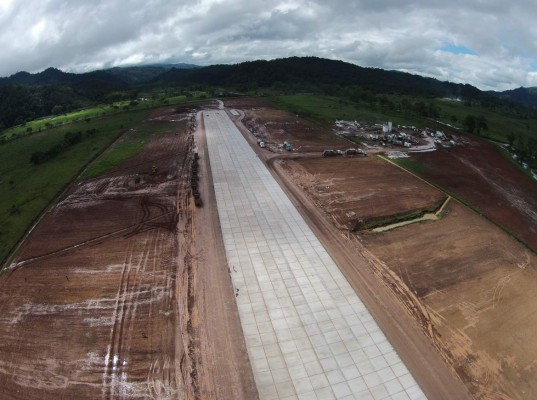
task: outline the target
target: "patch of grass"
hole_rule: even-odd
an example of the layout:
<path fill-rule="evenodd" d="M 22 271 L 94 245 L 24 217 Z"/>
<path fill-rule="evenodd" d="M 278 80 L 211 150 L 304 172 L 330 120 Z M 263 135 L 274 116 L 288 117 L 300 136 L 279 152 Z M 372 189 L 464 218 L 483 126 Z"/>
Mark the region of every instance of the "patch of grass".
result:
<path fill-rule="evenodd" d="M 45 130 L 51 129 L 83 121 L 89 124 L 95 119 L 116 114 L 128 113 L 132 111 L 153 109 L 160 106 L 194 103 L 198 102 L 201 97 L 206 95 L 202 94 L 197 97 L 188 98 L 184 95 L 176 96 L 148 98 L 142 101 L 123 101 L 87 108 L 73 112 L 55 116 L 50 116 L 25 123 L 25 124 L 10 128 L 0 132 L 0 138 L 7 140 L 41 132 Z"/>
<path fill-rule="evenodd" d="M 480 136 L 488 137 L 493 140 L 504 142 L 508 141 L 507 135 L 511 133 L 525 137 L 533 137 L 537 138 L 537 119 L 527 119 L 519 118 L 495 111 L 476 105 L 469 105 L 459 102 L 437 99 L 434 103 L 440 108 L 441 120 L 447 123 L 453 124 L 457 126 L 462 126 L 464 119 L 467 115 L 483 116 L 487 119 L 488 130 L 481 131 Z"/>
<path fill-rule="evenodd" d="M 316 120 L 317 122 L 332 123 L 337 119 L 375 123 L 388 120 L 392 121 L 396 124 L 409 125 L 424 125 L 421 119 L 402 114 L 395 111 L 377 110 L 358 105 L 354 103 L 334 97 L 310 94 L 298 94 L 292 95 L 270 96 L 263 99 L 273 106 L 299 115 L 306 118 L 310 118 Z"/>
<path fill-rule="evenodd" d="M 168 132 L 171 132 L 170 124 L 155 123 L 147 120 L 131 129 L 125 134 L 115 143 L 96 159 L 84 172 L 81 176 L 81 179 L 86 179 L 96 177 L 118 165 L 137 154 L 142 150 L 144 146 L 148 143 L 152 136 Z"/>
<path fill-rule="evenodd" d="M 426 168 L 423 164 L 417 162 L 409 158 L 398 158 L 400 159 L 391 160 L 395 163 L 405 169 L 414 173 L 418 175 L 420 175 L 425 172 Z"/>

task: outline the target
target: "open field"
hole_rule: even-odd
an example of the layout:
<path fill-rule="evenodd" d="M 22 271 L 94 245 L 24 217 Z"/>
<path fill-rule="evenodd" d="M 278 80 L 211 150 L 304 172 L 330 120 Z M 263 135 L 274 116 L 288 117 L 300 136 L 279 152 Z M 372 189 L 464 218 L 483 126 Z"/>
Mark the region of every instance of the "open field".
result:
<path fill-rule="evenodd" d="M 293 147 L 299 152 L 321 152 L 326 148 L 344 149 L 355 146 L 352 142 L 336 136 L 315 124 L 302 118 L 298 118 L 294 115 L 288 112 L 275 109 L 256 99 L 239 99 L 235 100 L 226 101 L 226 106 L 232 108 L 240 105 L 245 112 L 245 116 L 243 122 L 247 128 L 254 132 L 255 136 L 269 144 L 282 144 L 286 141 L 291 142 Z"/>
<path fill-rule="evenodd" d="M 484 116 L 487 120 L 489 129 L 480 133 L 496 140 L 507 141 L 507 134 L 511 133 L 525 137 L 536 137 L 537 120 L 528 118 L 516 118 L 499 112 L 475 105 L 469 106 L 461 102 L 439 99 L 434 102 L 440 109 L 442 121 L 462 127 L 465 116 L 471 114 L 477 116 Z"/>
<path fill-rule="evenodd" d="M 273 106 L 310 119 L 323 123 L 333 123 L 335 119 L 340 119 L 353 121 L 356 120 L 364 122 L 376 122 L 388 120 L 392 121 L 396 124 L 411 125 L 416 125 L 422 118 L 413 117 L 405 113 L 380 109 L 374 109 L 355 104 L 351 102 L 334 97 L 308 94 L 296 94 L 298 95 L 272 96 L 267 98 L 267 102 Z"/>
<path fill-rule="evenodd" d="M 435 105 L 439 111 L 438 121 L 462 128 L 464 119 L 468 115 L 481 116 L 485 117 L 488 123 L 488 130 L 483 130 L 481 134 L 492 139 L 507 142 L 507 137 L 509 133 L 525 138 L 536 137 L 537 120 L 520 118 L 495 110 L 491 110 L 480 106 L 470 105 L 460 102 L 441 99 L 426 99 L 418 97 L 399 95 L 391 95 L 383 96 L 395 106 L 392 108 L 364 103 L 357 104 L 350 101 L 334 97 L 310 94 L 297 94 L 292 95 L 269 96 L 265 100 L 273 106 L 323 123 L 332 122 L 336 119 L 355 120 L 366 122 L 393 121 L 394 124 L 424 126 L 441 129 L 446 128 L 412 111 L 401 108 L 402 103 L 428 102 Z"/>
<path fill-rule="evenodd" d="M 336 224 L 339 228 L 349 230 L 359 230 L 375 221 L 382 220 L 388 222 L 396 217 L 408 216 L 423 210 L 435 210 L 445 198 L 441 192 L 377 157 L 356 157 L 340 158 L 299 158 L 282 161 L 282 166 L 291 177 L 313 198 L 315 202 Z"/>
<path fill-rule="evenodd" d="M 534 295 L 537 284 L 536 257 L 513 239 L 466 207 L 456 202 L 451 202 L 447 209 L 447 214 L 442 220 L 412 225 L 385 233 L 359 235 L 362 241 L 395 275 L 385 274 L 385 279 L 403 293 L 408 293 L 408 306 L 416 315 L 436 347 L 478 399 L 529 399 L 537 396 L 536 374 L 537 344 L 534 333 L 537 329 L 537 300 Z"/>
<path fill-rule="evenodd" d="M 134 111 L 146 110 L 168 105 L 183 104 L 190 104 L 194 105 L 200 101 L 198 100 L 181 95 L 177 96 L 151 97 L 144 100 L 123 101 L 91 107 L 59 115 L 42 118 L 27 122 L 25 124 L 6 129 L 0 132 L 0 139 L 9 140 L 7 139 L 18 138 L 39 132 L 79 122 L 89 122 L 102 117 L 114 115 L 129 114 Z"/>
<path fill-rule="evenodd" d="M 493 145 L 483 140 L 466 137 L 464 146 L 458 146 L 448 151 L 444 150 L 427 153 L 412 153 L 410 160 L 418 163 L 423 166 L 417 173 L 468 203 L 496 223 L 504 227 L 516 237 L 537 252 L 537 183 L 523 174 L 507 160 L 500 153 Z"/>
<path fill-rule="evenodd" d="M 140 153 L 104 175 L 77 184 L 45 217 L 32 233 L 15 262 L 0 278 L 3 290 L 0 295 L 0 397 L 16 399 L 103 398 L 145 399 L 198 398 L 253 398 L 257 396 L 247 358 L 222 247 L 222 241 L 216 232 L 213 208 L 195 209 L 190 201 L 188 182 L 193 136 L 186 130 L 189 119 L 172 111 L 158 115 L 160 124 L 168 124 L 170 132 L 151 137 Z M 210 199 L 210 180 L 203 182 L 204 197 Z M 201 152 L 203 180 L 208 175 Z M 214 244 L 209 249 L 203 245 L 208 241 Z M 159 169 L 152 173 L 153 164 Z"/>

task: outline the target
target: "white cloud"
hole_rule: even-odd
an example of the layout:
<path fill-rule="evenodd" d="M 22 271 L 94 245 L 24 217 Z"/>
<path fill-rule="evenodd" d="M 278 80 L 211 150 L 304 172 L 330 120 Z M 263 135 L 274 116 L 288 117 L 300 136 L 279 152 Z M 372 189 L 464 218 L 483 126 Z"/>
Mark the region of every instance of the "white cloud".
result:
<path fill-rule="evenodd" d="M 163 0 L 96 0 L 92 2 L 81 0 L 0 0 L 0 77 L 22 70 L 36 72 L 51 66 L 77 71 L 131 63 L 186 62 L 202 64 L 231 63 L 260 58 L 266 59 L 296 55 L 312 55 L 343 60 L 365 66 L 402 70 L 453 81 L 470 83 L 484 89 L 500 89 L 536 85 L 537 47 L 537 30 L 532 17 L 537 14 L 537 3 L 532 0 L 472 2 L 463 1 L 415 0 L 404 2 L 397 0 L 333 0 L 329 2 L 318 0 L 185 0 L 178 2 Z M 448 45 L 472 50 L 471 54 L 456 54 L 445 50 Z"/>

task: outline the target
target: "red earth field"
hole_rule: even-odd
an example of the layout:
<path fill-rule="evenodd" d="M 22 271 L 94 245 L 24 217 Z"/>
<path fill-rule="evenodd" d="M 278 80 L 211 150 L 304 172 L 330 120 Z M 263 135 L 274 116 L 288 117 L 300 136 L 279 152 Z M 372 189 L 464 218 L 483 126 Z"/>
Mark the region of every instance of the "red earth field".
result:
<path fill-rule="evenodd" d="M 3 290 L 0 294 L 0 397 L 7 399 L 110 398 L 124 399 L 229 398 L 255 398 L 257 394 L 249 365 L 222 246 L 218 239 L 214 210 L 209 206 L 199 210 L 191 204 L 189 174 L 194 138 L 191 112 L 170 109 L 154 113 L 149 119 L 160 132 L 165 124 L 169 131 L 154 137 L 140 154 L 103 176 L 76 185 L 44 219 L 32 233 L 12 267 L 0 277 Z M 203 176 L 203 196 L 210 198 L 210 182 Z M 201 158 L 200 174 L 206 174 L 205 159 Z M 208 249 L 204 246 L 210 239 L 215 245 Z"/>
<path fill-rule="evenodd" d="M 514 165 L 506 159 L 493 144 L 479 139 L 466 137 L 462 146 L 458 146 L 450 150 L 442 149 L 436 152 L 412 154 L 412 159 L 426 166 L 420 175 L 450 192 L 455 194 L 463 200 L 476 207 L 488 218 L 510 231 L 518 238 L 537 252 L 537 182 L 526 176 L 516 169 Z"/>
<path fill-rule="evenodd" d="M 389 220 L 397 216 L 402 216 L 420 210 L 437 208 L 446 196 L 438 190 L 378 157 L 356 157 L 320 158 L 299 158 L 282 161 L 282 166 L 293 178 L 315 201 L 316 205 L 329 215 L 340 229 L 359 230 L 366 224 L 381 219 Z"/>
<path fill-rule="evenodd" d="M 263 140 L 268 144 L 280 145 L 287 141 L 291 143 L 296 152 L 302 153 L 311 152 L 316 152 L 320 153 L 327 148 L 339 149 L 343 150 L 347 148 L 357 146 L 352 142 L 335 135 L 325 129 L 285 111 L 275 109 L 258 99 L 246 98 L 247 99 L 226 100 L 225 105 L 229 108 L 238 108 L 244 110 L 244 117 L 242 121 L 247 128 L 259 139 Z"/>

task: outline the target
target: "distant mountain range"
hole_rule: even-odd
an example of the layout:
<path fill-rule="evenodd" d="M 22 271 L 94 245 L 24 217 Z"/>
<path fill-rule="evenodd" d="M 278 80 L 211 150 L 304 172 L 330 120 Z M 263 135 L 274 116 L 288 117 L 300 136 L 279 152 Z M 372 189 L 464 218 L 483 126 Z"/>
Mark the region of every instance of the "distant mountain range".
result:
<path fill-rule="evenodd" d="M 172 69 L 191 69 L 200 68 L 196 65 L 192 64 L 178 63 L 180 64 L 160 64 L 136 66 L 124 67 L 116 67 L 104 70 L 104 72 L 107 72 L 117 77 L 130 84 L 144 84 L 153 80 L 164 73 Z"/>
<path fill-rule="evenodd" d="M 529 107 L 537 107 L 537 88 L 520 88 L 501 92 L 491 91 L 482 91 L 470 84 L 457 84 L 397 71 L 374 68 L 366 68 L 345 62 L 314 57 L 292 57 L 268 61 L 254 61 L 231 65 L 216 65 L 201 67 L 191 64 L 159 64 L 124 67 L 118 67 L 81 74 L 67 73 L 54 68 L 49 68 L 39 73 L 19 72 L 9 77 L 0 78 L 0 85 L 10 84 L 31 85 L 66 85 L 85 91 L 95 92 L 92 97 L 98 97 L 99 93 L 114 90 L 127 90 L 133 86 L 152 84 L 203 84 L 215 86 L 238 85 L 269 87 L 277 83 L 289 84 L 295 86 L 300 85 L 317 84 L 357 85 L 376 92 L 389 93 L 405 93 L 430 96 L 441 96 L 476 99 L 490 97 L 509 101 Z"/>
<path fill-rule="evenodd" d="M 68 73 L 52 67 L 38 73 L 33 74 L 26 72 L 19 72 L 9 77 L 0 78 L 0 85 L 5 84 L 40 85 L 78 85 L 88 82 L 92 82 L 97 85 L 102 84 L 106 86 L 111 85 L 118 85 L 117 89 L 125 89 L 127 85 L 147 83 L 160 75 L 172 69 L 183 69 L 200 68 L 192 64 L 182 64 L 161 64 L 125 67 L 117 67 L 85 73 L 78 74 L 74 73 Z"/>
<path fill-rule="evenodd" d="M 0 129 L 31 119 L 50 114 L 55 105 L 59 105 L 66 111 L 87 103 L 109 101 L 122 97 L 133 96 L 140 89 L 163 86 L 190 86 L 227 87 L 251 89 L 260 88 L 274 88 L 298 90 L 322 90 L 329 87 L 337 92 L 338 88 L 358 87 L 374 94 L 404 94 L 428 97 L 449 97 L 480 102 L 490 106 L 512 107 L 516 104 L 531 108 L 537 108 L 537 88 L 521 88 L 502 92 L 482 91 L 470 84 L 458 84 L 412 74 L 375 68 L 366 68 L 345 62 L 314 57 L 292 57 L 267 61 L 254 61 L 231 65 L 215 65 L 204 67 L 188 64 L 165 64 L 119 67 L 79 74 L 63 72 L 59 69 L 49 68 L 39 73 L 19 72 L 9 77 L 0 78 Z"/>
<path fill-rule="evenodd" d="M 246 62 L 234 65 L 216 65 L 195 69 L 182 70 L 172 69 L 155 78 L 156 82 L 169 84 L 174 83 L 186 84 L 191 83 L 204 84 L 214 86 L 238 85 L 264 87 L 269 87 L 279 84 L 289 85 L 292 87 L 314 85 L 341 85 L 346 86 L 355 85 L 372 91 L 376 93 L 392 93 L 413 94 L 431 96 L 445 96 L 477 98 L 484 92 L 470 85 L 456 84 L 402 72 L 385 70 L 376 68 L 366 68 L 345 62 L 312 57 L 292 57 L 268 61 L 258 61 Z"/>
<path fill-rule="evenodd" d="M 526 87 L 521 87 L 516 89 L 499 92 L 489 91 L 488 93 L 501 99 L 504 99 L 528 107 L 533 108 L 537 108 L 537 87 L 532 87 L 524 88 Z"/>

